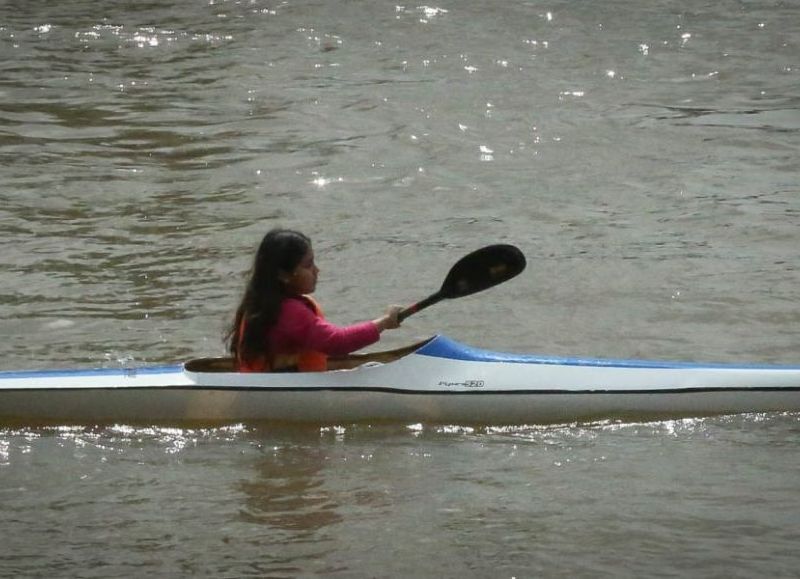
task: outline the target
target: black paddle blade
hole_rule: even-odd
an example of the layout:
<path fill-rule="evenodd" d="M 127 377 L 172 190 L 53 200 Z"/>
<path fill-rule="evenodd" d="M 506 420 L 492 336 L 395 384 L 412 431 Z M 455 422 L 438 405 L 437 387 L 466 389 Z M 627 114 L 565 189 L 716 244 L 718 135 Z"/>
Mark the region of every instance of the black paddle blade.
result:
<path fill-rule="evenodd" d="M 526 265 L 526 260 L 523 254 L 519 249 L 511 245 L 499 244 L 484 247 L 473 252 L 460 259 L 450 270 L 440 290 L 421 301 L 406 308 L 399 313 L 398 318 L 401 322 L 409 316 L 445 299 L 459 298 L 479 292 L 504 282 L 516 276 L 524 270 Z"/>
<path fill-rule="evenodd" d="M 526 260 L 523 253 L 516 246 L 505 244 L 498 244 L 484 247 L 469 254 L 460 259 L 450 270 L 439 292 L 442 298 L 449 299 L 462 297 L 482 291 L 507 281 L 520 274 L 526 268 Z"/>

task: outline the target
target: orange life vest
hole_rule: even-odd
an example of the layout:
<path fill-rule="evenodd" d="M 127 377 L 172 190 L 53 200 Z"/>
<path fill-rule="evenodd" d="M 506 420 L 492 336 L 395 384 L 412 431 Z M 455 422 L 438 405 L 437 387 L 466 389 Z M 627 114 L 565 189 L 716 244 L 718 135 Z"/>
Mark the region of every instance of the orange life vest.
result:
<path fill-rule="evenodd" d="M 264 354 L 253 360 L 246 360 L 241 357 L 242 344 L 245 326 L 244 317 L 241 322 L 239 334 L 239 345 L 237 357 L 239 372 L 315 372 L 327 370 L 327 355 L 317 351 L 305 351 L 292 354 Z M 319 318 L 324 318 L 322 310 L 318 303 L 308 295 L 299 296 L 314 312 Z"/>

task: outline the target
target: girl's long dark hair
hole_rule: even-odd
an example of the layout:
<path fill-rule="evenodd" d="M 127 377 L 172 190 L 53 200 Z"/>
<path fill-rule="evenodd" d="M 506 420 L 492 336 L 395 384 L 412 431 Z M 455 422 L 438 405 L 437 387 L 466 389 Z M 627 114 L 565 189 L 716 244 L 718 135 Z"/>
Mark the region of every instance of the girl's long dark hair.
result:
<path fill-rule="evenodd" d="M 229 351 L 234 358 L 249 360 L 256 359 L 264 355 L 267 350 L 266 337 L 268 328 L 277 322 L 282 300 L 286 297 L 284 286 L 279 277 L 281 273 L 290 274 L 300 263 L 311 247 L 311 240 L 300 232 L 283 229 L 273 229 L 266 234 L 259 246 L 244 294 L 238 307 L 232 324 L 225 335 Z M 244 335 L 241 334 L 244 319 Z"/>

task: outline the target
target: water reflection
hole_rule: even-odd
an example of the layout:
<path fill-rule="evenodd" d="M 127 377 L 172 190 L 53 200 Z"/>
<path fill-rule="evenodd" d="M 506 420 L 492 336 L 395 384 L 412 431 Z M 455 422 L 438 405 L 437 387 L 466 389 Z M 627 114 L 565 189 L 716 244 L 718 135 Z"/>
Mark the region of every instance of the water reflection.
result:
<path fill-rule="evenodd" d="M 255 465 L 255 475 L 253 479 L 241 482 L 240 488 L 246 495 L 245 504 L 240 516 L 243 521 L 271 526 L 295 533 L 298 540 L 306 537 L 343 520 L 334 495 L 326 488 L 324 472 L 328 458 L 322 448 L 310 446 L 286 445 L 269 448 L 260 462 Z"/>

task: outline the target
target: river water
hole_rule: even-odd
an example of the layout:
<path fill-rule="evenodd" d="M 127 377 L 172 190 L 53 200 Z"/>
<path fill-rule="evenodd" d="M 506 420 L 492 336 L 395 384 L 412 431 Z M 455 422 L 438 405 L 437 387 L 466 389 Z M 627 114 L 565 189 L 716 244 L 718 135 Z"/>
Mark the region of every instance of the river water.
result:
<path fill-rule="evenodd" d="M 237 300 L 255 247 L 266 229 L 279 225 L 302 229 L 313 238 L 322 273 L 317 296 L 331 319 L 342 324 L 376 316 L 389 303 L 411 303 L 434 291 L 453 262 L 468 251 L 493 242 L 516 243 L 530 260 L 524 276 L 484 294 L 437 305 L 385 336 L 381 346 L 393 347 L 440 332 L 467 343 L 499 350 L 571 355 L 788 363 L 800 361 L 800 289 L 797 255 L 800 219 L 800 6 L 793 0 L 658 0 L 443 2 L 427 5 L 377 1 L 186 0 L 22 2 L 0 1 L 0 370 L 152 364 L 223 353 L 221 337 Z M 800 415 L 765 414 L 634 424 L 603 423 L 476 429 L 411 425 L 293 429 L 248 425 L 206 430 L 115 427 L 0 429 L 0 577 L 259 576 L 397 577 L 798 576 Z"/>

